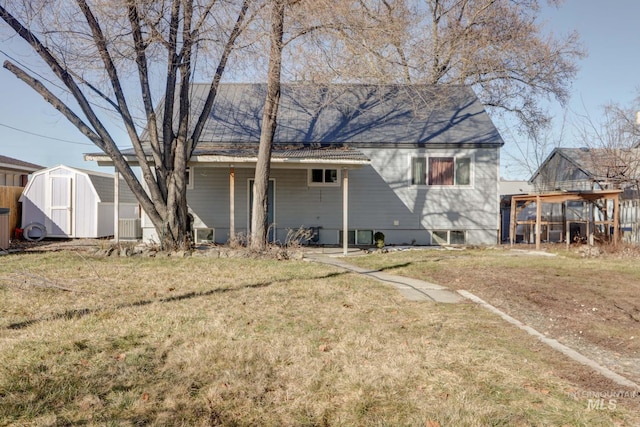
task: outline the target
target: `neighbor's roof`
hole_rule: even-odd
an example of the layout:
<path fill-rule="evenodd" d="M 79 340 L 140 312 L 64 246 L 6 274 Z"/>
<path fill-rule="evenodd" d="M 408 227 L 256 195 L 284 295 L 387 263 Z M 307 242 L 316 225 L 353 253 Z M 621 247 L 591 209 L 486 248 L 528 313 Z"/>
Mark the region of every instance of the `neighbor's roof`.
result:
<path fill-rule="evenodd" d="M 535 173 L 531 177 L 530 182 L 533 182 L 538 175 L 547 167 L 553 157 L 557 155 L 563 157 L 591 179 L 599 180 L 620 178 L 619 174 L 623 173 L 632 175 L 625 178 L 632 178 L 637 177 L 640 158 L 640 149 L 636 148 L 628 149 L 604 148 L 589 148 L 585 147 L 577 148 L 566 148 L 558 147 L 552 151 Z"/>
<path fill-rule="evenodd" d="M 7 156 L 0 155 L 0 169 L 9 170 L 25 173 L 30 173 L 34 172 L 43 168 L 44 167 L 35 164 L 12 158 Z"/>

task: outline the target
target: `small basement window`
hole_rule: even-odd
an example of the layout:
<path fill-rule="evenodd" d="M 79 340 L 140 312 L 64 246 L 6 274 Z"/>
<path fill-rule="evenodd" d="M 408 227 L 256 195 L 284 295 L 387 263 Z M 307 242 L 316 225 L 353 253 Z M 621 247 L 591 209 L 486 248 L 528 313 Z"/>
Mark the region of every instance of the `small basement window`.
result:
<path fill-rule="evenodd" d="M 195 228 L 195 243 L 215 243 L 215 230 L 212 228 Z"/>
<path fill-rule="evenodd" d="M 371 230 L 348 230 L 348 244 L 355 245 L 372 245 L 374 241 L 373 236 L 375 231 Z M 339 229 L 339 244 L 343 244 L 343 231 Z"/>
<path fill-rule="evenodd" d="M 340 186 L 340 173 L 338 169 L 310 169 L 308 176 L 308 182 L 309 186 Z"/>
<path fill-rule="evenodd" d="M 466 244 L 466 232 L 463 230 L 432 230 L 431 233 L 431 245 L 461 245 Z"/>

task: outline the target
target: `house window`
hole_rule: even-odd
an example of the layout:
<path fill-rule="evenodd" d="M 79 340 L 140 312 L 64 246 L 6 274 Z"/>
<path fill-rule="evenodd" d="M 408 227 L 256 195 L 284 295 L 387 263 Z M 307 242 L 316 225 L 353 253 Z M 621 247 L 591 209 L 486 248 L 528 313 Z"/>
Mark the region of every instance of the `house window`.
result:
<path fill-rule="evenodd" d="M 412 185 L 426 185 L 426 158 L 412 158 Z"/>
<path fill-rule="evenodd" d="M 471 185 L 471 159 L 467 157 L 457 158 L 455 161 L 455 185 L 464 186 Z"/>
<path fill-rule="evenodd" d="M 348 230 L 348 244 L 357 245 L 372 245 L 374 240 L 373 238 L 374 232 L 373 230 Z M 339 244 L 343 244 L 343 231 L 339 229 Z"/>
<path fill-rule="evenodd" d="M 434 245 L 461 245 L 466 243 L 466 234 L 464 230 L 435 230 L 431 232 L 431 243 Z"/>
<path fill-rule="evenodd" d="M 472 181 L 471 176 L 471 157 L 430 157 L 426 158 L 418 157 L 412 158 L 411 169 L 411 185 L 418 185 L 447 186 L 470 186 Z"/>
<path fill-rule="evenodd" d="M 187 184 L 187 189 L 193 189 L 194 187 L 194 169 L 190 167 L 186 167 L 186 177 L 185 177 Z"/>
<path fill-rule="evenodd" d="M 339 186 L 339 181 L 340 175 L 338 169 L 310 169 L 308 176 L 308 182 L 310 186 Z"/>
<path fill-rule="evenodd" d="M 436 186 L 466 186 L 471 185 L 471 159 L 467 157 L 456 158 L 452 157 L 429 157 L 428 162 L 428 184 Z"/>
<path fill-rule="evenodd" d="M 428 185 L 454 185 L 454 158 L 450 157 L 429 157 L 429 175 Z"/>

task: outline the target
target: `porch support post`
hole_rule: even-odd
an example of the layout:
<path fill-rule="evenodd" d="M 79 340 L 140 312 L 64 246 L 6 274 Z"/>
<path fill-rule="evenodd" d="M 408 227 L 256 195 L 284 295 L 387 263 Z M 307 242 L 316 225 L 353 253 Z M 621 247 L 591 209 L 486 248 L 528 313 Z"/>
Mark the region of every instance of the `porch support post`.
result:
<path fill-rule="evenodd" d="M 619 195 L 615 194 L 613 198 L 613 222 L 614 232 L 613 241 L 614 245 L 618 245 L 619 227 L 620 226 L 619 219 Z"/>
<path fill-rule="evenodd" d="M 541 225 L 542 209 L 542 205 L 540 196 L 538 195 L 536 198 L 536 235 L 535 233 L 536 250 L 541 250 Z"/>
<path fill-rule="evenodd" d="M 343 199 L 343 254 L 344 256 L 348 255 L 348 169 L 343 169 L 342 172 Z"/>
<path fill-rule="evenodd" d="M 229 196 L 230 198 L 229 202 L 230 210 L 229 226 L 230 228 L 229 233 L 229 237 L 232 241 L 235 237 L 235 168 L 232 164 L 230 167 L 230 173 L 229 177 L 230 181 L 230 192 Z"/>
<path fill-rule="evenodd" d="M 114 241 L 119 244 L 119 173 L 116 168 L 114 176 Z"/>

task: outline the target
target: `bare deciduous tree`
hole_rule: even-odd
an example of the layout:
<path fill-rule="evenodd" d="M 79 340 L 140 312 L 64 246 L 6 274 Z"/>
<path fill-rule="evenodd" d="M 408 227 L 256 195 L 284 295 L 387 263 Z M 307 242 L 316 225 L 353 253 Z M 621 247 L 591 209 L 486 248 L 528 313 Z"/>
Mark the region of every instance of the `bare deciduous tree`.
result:
<path fill-rule="evenodd" d="M 135 195 L 152 222 L 165 247 L 183 246 L 187 238 L 186 166 L 199 139 L 217 92 L 218 85 L 246 21 L 250 0 L 219 2 L 215 0 L 175 0 L 163 2 L 132 0 L 59 2 L 48 0 L 25 1 L 5 2 L 0 6 L 0 17 L 12 31 L 29 45 L 53 75 L 53 79 L 39 80 L 26 68 L 8 60 L 3 66 L 26 83 L 57 109 L 89 139 L 109 156 Z M 104 109 L 119 118 L 129 137 L 145 186 L 136 176 L 119 148 L 105 118 Z M 203 106 L 191 106 L 190 84 L 196 73 L 210 78 L 210 90 Z M 197 54 L 215 61 L 211 71 L 198 69 Z M 162 104 L 161 117 L 157 117 L 155 105 Z M 140 109 L 142 118 L 136 118 L 136 108 Z M 129 77 L 137 73 L 137 80 Z"/>
<path fill-rule="evenodd" d="M 279 104 L 281 76 L 281 67 L 283 44 L 285 13 L 289 0 L 272 0 L 271 9 L 271 20 L 269 62 L 267 78 L 267 91 L 263 113 L 258 156 L 256 166 L 254 184 L 254 192 L 251 225 L 252 229 L 250 244 L 253 250 L 263 250 L 267 241 L 268 220 L 268 190 L 271 154 L 274 136 L 277 124 L 277 115 Z"/>
<path fill-rule="evenodd" d="M 587 113 L 580 117 L 576 126 L 578 137 L 589 154 L 594 176 L 600 186 L 604 188 L 632 188 L 636 191 L 640 190 L 640 124 L 637 119 L 640 108 L 640 93 L 628 107 L 617 103 L 610 103 L 602 106 L 602 112 L 597 119 Z"/>
<path fill-rule="evenodd" d="M 539 18 L 540 0 L 352 0 L 347 2 L 327 3 L 319 0 L 317 8 L 323 10 L 325 22 L 306 47 L 314 52 L 308 58 L 327 65 L 295 70 L 297 74 L 309 79 L 331 79 L 397 83 L 421 83 L 437 85 L 461 85 L 472 86 L 485 106 L 503 112 L 514 114 L 519 120 L 522 129 L 533 135 L 550 120 L 540 101 L 553 97 L 563 103 L 569 98 L 569 86 L 577 71 L 576 61 L 586 55 L 575 32 L 562 37 L 547 35 Z M 555 5 L 562 4 L 561 0 L 548 1 Z"/>

